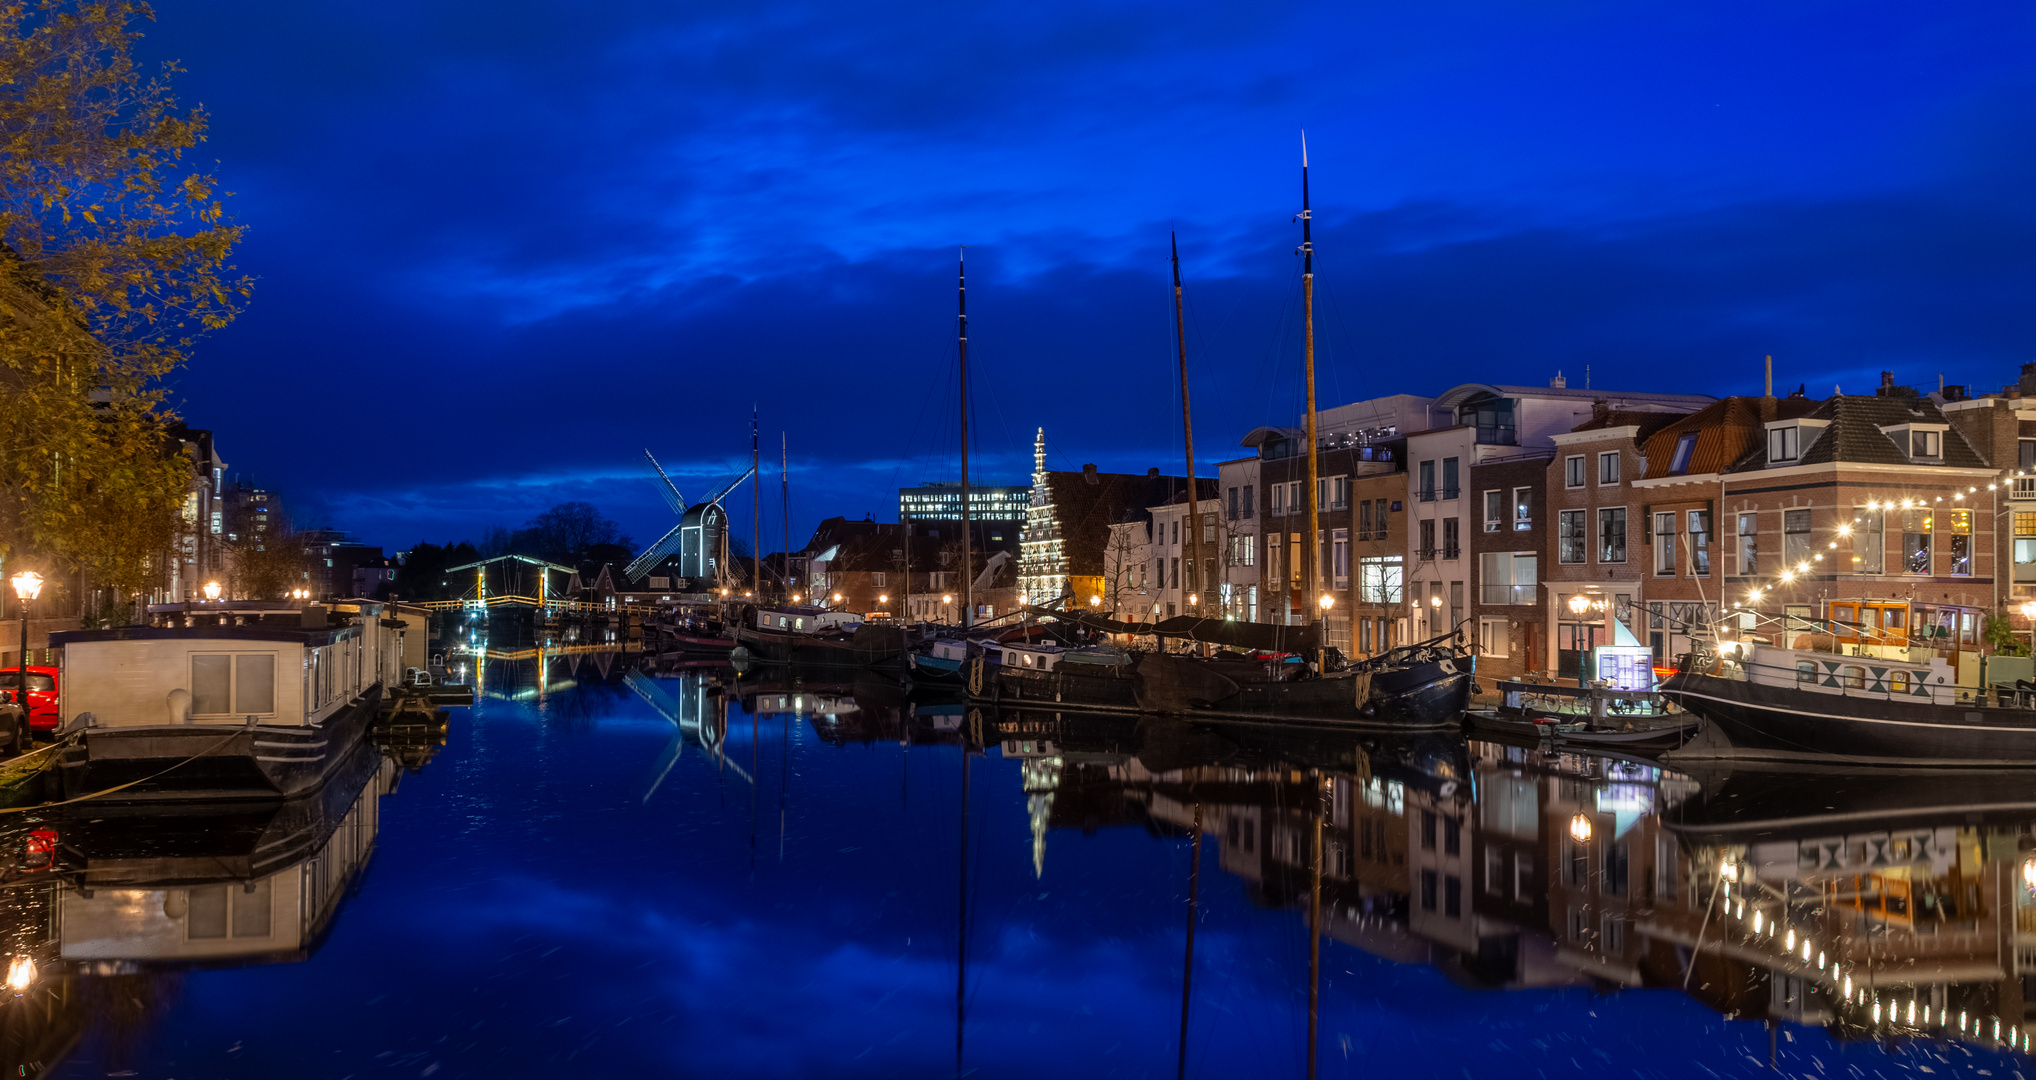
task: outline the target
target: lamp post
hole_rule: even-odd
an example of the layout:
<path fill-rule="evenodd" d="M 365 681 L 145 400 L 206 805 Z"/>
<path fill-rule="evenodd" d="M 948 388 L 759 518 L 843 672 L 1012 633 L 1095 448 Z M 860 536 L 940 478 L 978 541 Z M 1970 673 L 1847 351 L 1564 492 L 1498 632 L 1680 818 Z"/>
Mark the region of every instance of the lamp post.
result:
<path fill-rule="evenodd" d="M 16 687 L 16 702 L 20 707 L 23 730 L 16 735 L 17 740 L 28 735 L 29 703 L 26 695 L 27 643 L 28 638 L 27 621 L 28 604 L 38 597 L 44 581 L 40 574 L 32 570 L 26 570 L 15 575 L 9 580 L 21 603 L 18 675 Z"/>
<path fill-rule="evenodd" d="M 222 587 L 218 581 L 209 581 L 202 587 L 202 591 L 207 601 L 216 601 L 220 598 L 222 591 Z"/>
<path fill-rule="evenodd" d="M 2030 624 L 2032 654 L 2036 654 L 2036 601 L 2026 601 L 2019 606 L 2019 611 Z"/>

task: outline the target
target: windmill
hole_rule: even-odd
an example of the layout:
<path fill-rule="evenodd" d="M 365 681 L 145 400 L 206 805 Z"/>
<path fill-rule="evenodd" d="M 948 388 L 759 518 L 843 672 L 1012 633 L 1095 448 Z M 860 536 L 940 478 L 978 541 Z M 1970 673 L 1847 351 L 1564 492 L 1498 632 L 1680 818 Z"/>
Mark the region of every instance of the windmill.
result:
<path fill-rule="evenodd" d="M 719 581 L 727 520 L 720 501 L 755 471 L 754 464 L 716 490 L 703 502 L 688 506 L 679 490 L 647 448 L 645 453 L 662 484 L 660 492 L 681 521 L 626 566 L 625 575 L 632 582 L 641 580 L 650 570 L 675 553 L 680 556 L 680 577 Z"/>

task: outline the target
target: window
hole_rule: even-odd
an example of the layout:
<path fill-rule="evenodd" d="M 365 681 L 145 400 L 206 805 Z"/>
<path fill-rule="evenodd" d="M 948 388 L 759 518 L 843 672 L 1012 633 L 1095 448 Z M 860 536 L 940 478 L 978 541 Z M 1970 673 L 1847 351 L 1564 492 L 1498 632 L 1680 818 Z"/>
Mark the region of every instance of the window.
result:
<path fill-rule="evenodd" d="M 1438 875 L 1434 870 L 1423 870 L 1421 876 L 1421 906 L 1424 911 L 1432 912 L 1436 910 Z"/>
<path fill-rule="evenodd" d="M 1171 544 L 1176 546 L 1180 544 L 1181 540 L 1180 533 L 1180 520 L 1176 517 L 1171 523 Z"/>
<path fill-rule="evenodd" d="M 1654 523 L 1654 571 L 1657 575 L 1674 576 L 1677 558 L 1677 543 L 1676 514 L 1672 512 L 1658 512 L 1653 515 Z"/>
<path fill-rule="evenodd" d="M 1885 572 L 1884 527 L 1884 515 L 1882 511 L 1876 510 L 1855 510 L 1852 544 L 1853 548 L 1852 565 L 1855 572 L 1866 574 L 1881 574 Z"/>
<path fill-rule="evenodd" d="M 1270 490 L 1270 506 L 1269 513 L 1273 516 L 1283 516 L 1286 512 L 1284 503 L 1285 485 L 1275 484 Z"/>
<path fill-rule="evenodd" d="M 1692 576 L 1708 576 L 1710 569 L 1710 511 L 1691 510 L 1687 512 L 1687 542 L 1690 555 Z"/>
<path fill-rule="evenodd" d="M 268 653 L 255 654 L 192 654 L 191 659 L 191 716 L 224 716 L 271 715 L 275 714 L 275 655 Z"/>
<path fill-rule="evenodd" d="M 880 588 L 887 586 L 887 574 L 883 572 L 873 572 L 871 575 L 871 582 L 872 586 Z M 669 587 L 668 585 L 660 586 L 654 585 L 653 588 L 665 588 Z"/>
<path fill-rule="evenodd" d="M 1815 685 L 1817 681 L 1817 662 L 1810 660 L 1800 660 L 1796 662 L 1797 680 L 1798 685 Z"/>
<path fill-rule="evenodd" d="M 1514 526 L 1515 531 L 1526 531 L 1532 528 L 1531 487 L 1518 487 L 1513 490 Z"/>
<path fill-rule="evenodd" d="M 1442 558 L 1447 559 L 1457 559 L 1460 554 L 1460 520 L 1455 517 L 1443 518 L 1443 535 Z"/>
<path fill-rule="evenodd" d="M 1423 559 L 1432 559 L 1436 556 L 1435 541 L 1435 521 L 1431 519 L 1423 519 L 1418 524 L 1418 537 L 1417 556 Z"/>
<path fill-rule="evenodd" d="M 1178 590 L 1181 586 L 1181 560 L 1178 556 L 1170 558 L 1171 570 L 1171 587 Z"/>
<path fill-rule="evenodd" d="M 1620 507 L 1598 509 L 1599 563 L 1622 563 L 1626 562 L 1627 532 L 1626 508 Z"/>
<path fill-rule="evenodd" d="M 1926 429 L 1911 429 L 1911 457 L 1918 459 L 1938 459 L 1942 457 L 1942 433 L 1936 430 Z"/>
<path fill-rule="evenodd" d="M 2018 511 L 2013 514 L 2013 547 L 2012 552 L 2014 581 L 2036 583 L 2036 513 Z"/>
<path fill-rule="evenodd" d="M 1488 893 L 1496 895 L 1501 894 L 1504 875 L 1504 852 L 1495 845 L 1490 845 L 1485 849 L 1484 890 Z"/>
<path fill-rule="evenodd" d="M 1239 499 L 1240 492 L 1238 487 L 1230 486 L 1227 492 L 1227 501 L 1228 520 L 1238 520 L 1240 506 Z"/>
<path fill-rule="evenodd" d="M 1901 670 L 1894 670 L 1888 675 L 1887 684 L 1891 695 L 1906 695 L 1912 692 L 1912 678 L 1910 672 Z"/>
<path fill-rule="evenodd" d="M 1443 817 L 1443 854 L 1453 856 L 1461 854 L 1461 822 L 1454 816 Z"/>
<path fill-rule="evenodd" d="M 1399 604 L 1402 600 L 1402 580 L 1403 558 L 1398 555 L 1360 558 L 1358 565 L 1359 576 L 1358 583 L 1360 602 L 1379 605 Z"/>
<path fill-rule="evenodd" d="M 1627 894 L 1630 868 L 1628 845 L 1622 840 L 1615 839 L 1603 846 L 1603 863 L 1600 890 L 1608 895 L 1620 896 Z"/>
<path fill-rule="evenodd" d="M 1564 884 L 1572 888 L 1586 888 L 1589 884 L 1590 861 L 1588 847 L 1573 840 L 1564 840 L 1565 857 L 1563 861 Z"/>
<path fill-rule="evenodd" d="M 1459 479 L 1459 459 L 1455 457 L 1443 458 L 1442 481 L 1442 492 L 1441 497 L 1446 500 L 1457 498 L 1460 490 Z"/>
<path fill-rule="evenodd" d="M 1534 553 L 1506 553 L 1486 552 L 1479 555 L 1480 604 L 1489 605 L 1532 605 L 1536 600 L 1538 556 Z"/>
<path fill-rule="evenodd" d="M 1457 409 L 1457 424 L 1476 428 L 1476 442 L 1488 445 L 1515 445 L 1516 437 L 1514 414 L 1514 403 L 1511 399 L 1482 395 L 1466 402 Z"/>
<path fill-rule="evenodd" d="M 1619 472 L 1620 456 L 1617 451 L 1598 453 L 1599 471 L 1598 482 L 1600 486 L 1616 485 L 1619 481 Z"/>
<path fill-rule="evenodd" d="M 1768 459 L 1770 463 L 1783 463 L 1796 461 L 1800 456 L 1800 428 L 1796 426 L 1774 427 L 1768 430 Z"/>
<path fill-rule="evenodd" d="M 1559 562 L 1565 564 L 1580 564 L 1586 562 L 1585 512 L 1581 510 L 1565 510 L 1559 512 Z"/>
<path fill-rule="evenodd" d="M 1484 531 L 1489 533 L 1500 532 L 1504 526 L 1505 491 L 1498 489 L 1485 490 L 1483 497 L 1484 509 Z"/>
<path fill-rule="evenodd" d="M 1242 489 L 1242 517 L 1248 521 L 1254 517 L 1254 485 L 1244 485 Z"/>
<path fill-rule="evenodd" d="M 1972 560 L 1972 512 L 1967 510 L 1946 510 L 1944 515 L 1949 534 L 1948 538 L 1950 562 L 1948 574 L 1968 577 L 1973 573 Z"/>
<path fill-rule="evenodd" d="M 1419 462 L 1418 471 L 1418 485 L 1417 496 L 1420 501 L 1433 501 L 1435 497 L 1435 463 L 1432 459 Z"/>
<path fill-rule="evenodd" d="M 1306 508 L 1302 500 L 1303 481 L 1294 481 L 1285 485 L 1287 489 L 1287 501 L 1290 514 L 1305 514 Z"/>
<path fill-rule="evenodd" d="M 1508 658 L 1510 645 L 1509 620 L 1504 618 L 1484 618 L 1480 620 L 1479 641 L 1480 650 L 1485 655 L 1500 658 Z"/>
<path fill-rule="evenodd" d="M 1565 487 L 1573 489 L 1584 487 L 1584 458 L 1580 454 L 1565 458 Z"/>
<path fill-rule="evenodd" d="M 1783 569 L 1794 568 L 1799 572 L 1806 572 L 1810 554 L 1810 511 L 1806 509 L 1790 509 L 1783 512 Z"/>
<path fill-rule="evenodd" d="M 1437 840 L 1439 819 L 1437 814 L 1431 810 L 1424 810 L 1421 815 L 1420 826 L 1420 845 L 1423 850 L 1435 850 L 1437 846 Z"/>
<path fill-rule="evenodd" d="M 1742 576 L 1753 576 L 1758 574 L 1758 554 L 1757 515 L 1752 513 L 1743 513 L 1738 516 L 1739 543 L 1737 572 Z"/>
<path fill-rule="evenodd" d="M 1462 892 L 1460 879 L 1452 874 L 1445 879 L 1444 902 L 1444 913 L 1447 918 L 1461 918 L 1462 910 Z"/>
<path fill-rule="evenodd" d="M 1917 509 L 1903 511 L 1903 568 L 1906 573 L 1927 575 L 1932 572 L 1931 539 L 1934 521 L 1933 511 Z"/>
<path fill-rule="evenodd" d="M 1840 670 L 1840 684 L 1843 688 L 1852 689 L 1863 689 L 1866 684 L 1866 672 L 1864 667 L 1853 665 L 1845 665 Z"/>
<path fill-rule="evenodd" d="M 1606 954 L 1622 954 L 1625 948 L 1625 919 L 1614 913 L 1607 913 L 1602 917 L 1599 950 Z"/>
<path fill-rule="evenodd" d="M 1374 511 L 1373 517 L 1375 538 L 1383 540 L 1388 538 L 1388 521 L 1389 503 L 1387 499 L 1382 498 L 1373 501 Z"/>
<path fill-rule="evenodd" d="M 1347 588 L 1349 576 L 1349 545 L 1348 530 L 1337 529 L 1332 531 L 1330 565 L 1332 569 L 1333 587 L 1339 591 Z"/>
<path fill-rule="evenodd" d="M 1514 854 L 1513 897 L 1517 900 L 1524 900 L 1532 886 L 1532 865 L 1527 854 L 1523 852 Z"/>
<path fill-rule="evenodd" d="M 1673 452 L 1669 470 L 1670 475 L 1686 475 L 1689 470 L 1697 440 L 1697 433 L 1689 432 L 1680 436 Z"/>

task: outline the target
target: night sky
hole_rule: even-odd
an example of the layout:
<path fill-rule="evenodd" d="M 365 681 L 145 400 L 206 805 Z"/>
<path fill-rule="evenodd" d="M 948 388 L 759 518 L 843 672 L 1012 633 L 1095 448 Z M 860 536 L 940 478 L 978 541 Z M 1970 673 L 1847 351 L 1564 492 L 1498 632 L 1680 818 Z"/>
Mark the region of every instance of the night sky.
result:
<path fill-rule="evenodd" d="M 392 548 L 475 535 L 571 497 L 595 502 L 645 543 L 671 524 L 640 455 L 653 448 L 693 499 L 748 459 L 750 405 L 759 403 L 769 460 L 766 549 L 781 547 L 775 465 L 781 431 L 790 438 L 795 536 L 827 514 L 893 516 L 897 485 L 955 476 L 954 263 L 968 244 L 978 480 L 1023 482 L 1034 427 L 1046 427 L 1052 468 L 1181 468 L 1166 243 L 1180 233 L 1200 459 L 1223 460 L 1251 426 L 1290 421 L 1299 409 L 1298 168 L 1303 128 L 1314 165 L 1322 404 L 1481 380 L 1539 385 L 1556 373 L 1611 389 L 1758 393 L 1762 354 L 1775 354 L 1777 387 L 1866 392 L 1887 368 L 1903 383 L 2001 385 L 2035 355 L 2036 11 L 2000 0 L 1944 8 L 1876 2 L 1247 4 L 344 3 L 165 0 L 141 52 L 183 62 L 182 95 L 213 113 L 208 146 L 249 236 L 238 263 L 260 281 L 246 317 L 205 342 L 175 388 L 187 421 L 216 430 L 232 470 L 283 493 L 304 525 L 335 525 Z"/>

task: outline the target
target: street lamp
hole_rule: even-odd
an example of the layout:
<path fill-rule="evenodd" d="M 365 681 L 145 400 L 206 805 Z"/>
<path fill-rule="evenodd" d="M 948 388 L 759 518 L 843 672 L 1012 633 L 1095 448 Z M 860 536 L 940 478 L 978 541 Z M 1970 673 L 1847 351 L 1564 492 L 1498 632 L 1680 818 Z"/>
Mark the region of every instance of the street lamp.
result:
<path fill-rule="evenodd" d="M 1325 594 L 1319 598 L 1319 605 L 1325 613 L 1333 607 L 1334 601 L 1332 596 Z"/>
<path fill-rule="evenodd" d="M 2036 601 L 2026 601 L 2019 606 L 2019 611 L 2030 624 L 2031 633 L 2032 653 L 2036 653 Z"/>
<path fill-rule="evenodd" d="M 32 570 L 25 570 L 13 576 L 9 581 L 21 602 L 20 629 L 20 650 L 15 702 L 20 706 L 22 730 L 18 737 L 28 737 L 29 705 L 26 693 L 27 645 L 28 636 L 27 625 L 28 604 L 39 596 L 44 580 L 40 574 Z"/>
<path fill-rule="evenodd" d="M 216 581 L 210 581 L 202 586 L 202 591 L 207 601 L 217 601 L 220 597 L 222 590 L 221 584 Z"/>
<path fill-rule="evenodd" d="M 1572 818 L 1569 829 L 1571 837 L 1579 844 L 1588 843 L 1592 836 L 1593 830 L 1591 820 L 1583 813 L 1579 812 Z"/>

